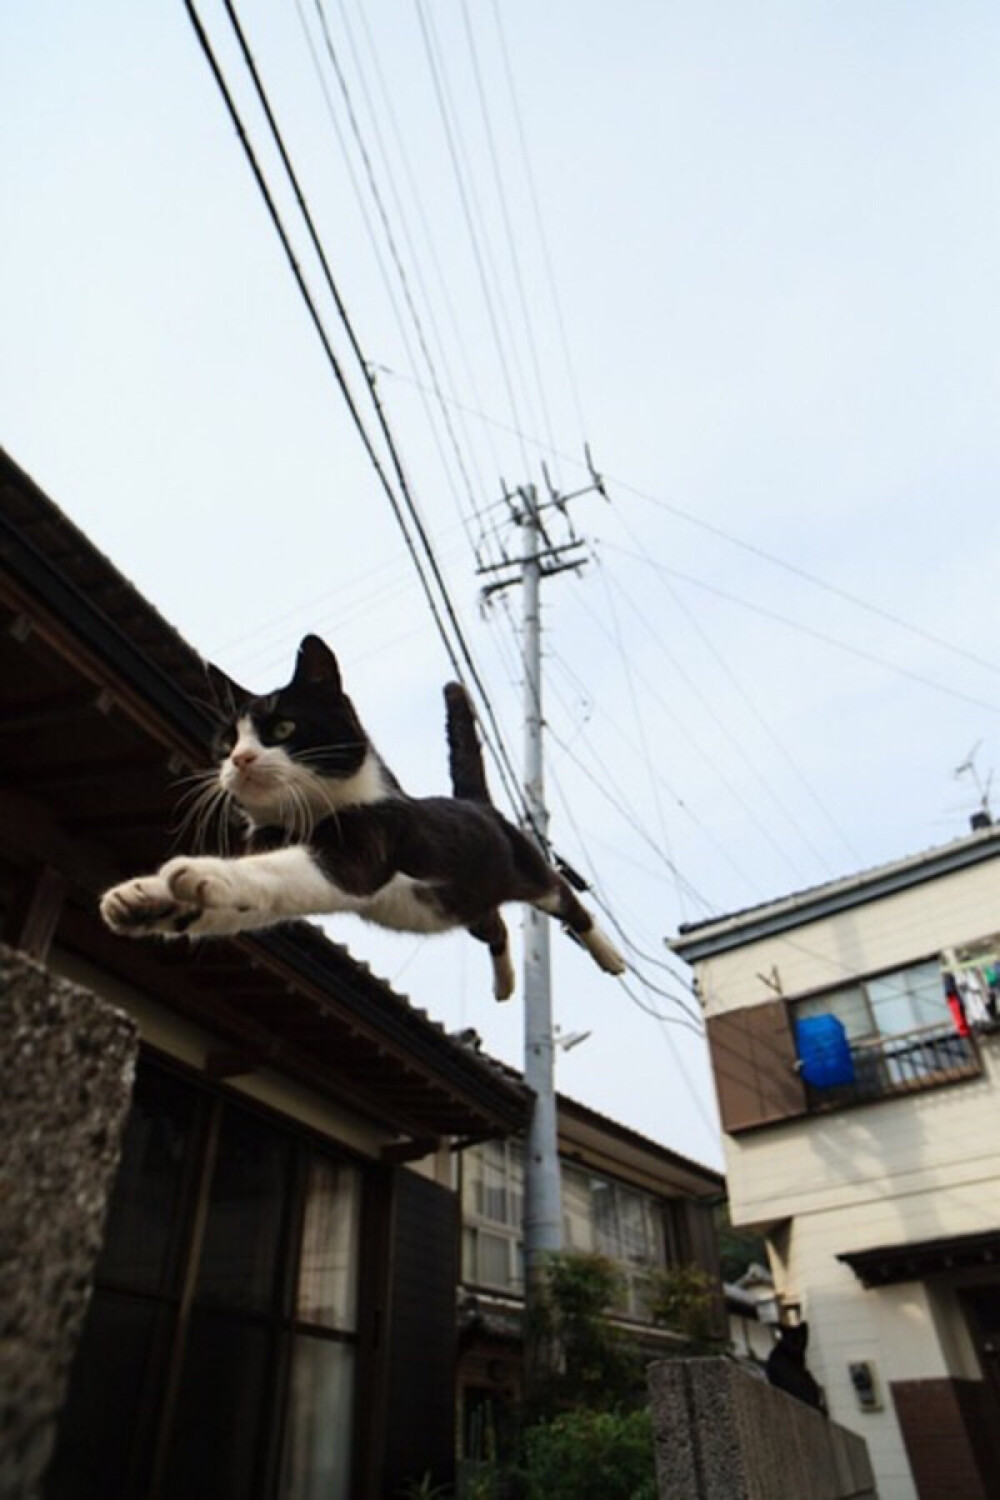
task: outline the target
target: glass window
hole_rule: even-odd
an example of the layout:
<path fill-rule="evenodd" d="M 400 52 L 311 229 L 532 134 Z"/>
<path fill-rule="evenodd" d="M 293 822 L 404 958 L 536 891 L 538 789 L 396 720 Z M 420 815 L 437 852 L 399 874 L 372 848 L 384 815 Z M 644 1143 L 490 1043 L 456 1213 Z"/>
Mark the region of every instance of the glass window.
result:
<path fill-rule="evenodd" d="M 464 1179 L 463 1206 L 467 1215 L 520 1229 L 523 1208 L 523 1172 L 520 1146 L 516 1143 L 487 1142 L 467 1151 L 464 1156 Z"/>
<path fill-rule="evenodd" d="M 897 1035 L 904 1032 L 948 1022 L 949 1016 L 939 964 L 935 961 L 913 967 L 866 982 L 866 988 L 879 1033 L 884 1036 Z"/>
<path fill-rule="evenodd" d="M 144 1061 L 140 1068 L 95 1288 L 65 1404 L 46 1492 L 52 1500 L 138 1500 L 154 1491 L 165 1500 L 260 1500 L 276 1496 L 349 1500 L 359 1268 L 361 1173 L 278 1123 Z M 194 1277 L 193 1306 L 181 1296 Z"/>
<path fill-rule="evenodd" d="M 169 1449 L 164 1490 L 165 1500 L 251 1500 L 262 1492 L 262 1450 L 268 1434 L 267 1408 L 275 1362 L 273 1339 L 269 1328 L 225 1313 L 195 1309 L 191 1319 Z"/>
<path fill-rule="evenodd" d="M 286 1200 L 292 1176 L 289 1138 L 244 1110 L 229 1108 L 225 1113 L 213 1176 L 196 1298 L 234 1308 L 265 1310 L 273 1306 L 276 1294 L 276 1275 L 286 1215 Z"/>
<path fill-rule="evenodd" d="M 360 1218 L 360 1175 L 356 1169 L 315 1154 L 309 1163 L 297 1302 L 297 1316 L 300 1321 L 343 1330 L 350 1330 L 356 1327 L 358 1246 Z"/>
<path fill-rule="evenodd" d="M 199 1138 L 199 1111 L 193 1107 L 191 1088 L 168 1073 L 140 1068 L 122 1146 L 122 1154 L 108 1214 L 104 1243 L 97 1270 L 98 1279 L 149 1293 L 163 1289 L 168 1279 L 192 1147 Z"/>
<path fill-rule="evenodd" d="M 590 1252 L 594 1249 L 594 1233 L 591 1206 L 590 1179 L 588 1175 L 572 1167 L 563 1167 L 561 1180 L 565 1246 L 569 1251 Z"/>
<path fill-rule="evenodd" d="M 620 1186 L 618 1190 L 622 1258 L 632 1264 L 647 1264 L 651 1255 L 651 1247 L 644 1201 L 638 1194 Z"/>
<path fill-rule="evenodd" d="M 132 1454 L 126 1437 L 138 1433 L 143 1395 L 149 1381 L 151 1357 L 162 1313 L 152 1299 L 131 1297 L 97 1288 L 89 1308 L 59 1426 L 59 1439 L 45 1483 L 45 1500 L 102 1500 L 129 1492 L 127 1481 Z M 145 1473 L 146 1459 L 140 1459 Z"/>
<path fill-rule="evenodd" d="M 295 1339 L 292 1358 L 291 1387 L 280 1492 L 284 1500 L 350 1500 L 352 1407 L 354 1396 L 354 1349 L 342 1341 L 302 1336 Z"/>
<path fill-rule="evenodd" d="M 477 1211 L 483 1217 L 499 1223 L 510 1223 L 510 1217 L 506 1159 L 502 1146 L 498 1148 L 494 1143 L 489 1143 L 484 1151 L 481 1176 L 481 1191 Z"/>
<path fill-rule="evenodd" d="M 809 998 L 795 1003 L 794 1014 L 797 1020 L 831 1013 L 842 1022 L 849 1040 L 855 1042 L 872 1038 L 877 1030 L 863 985 L 857 984 Z"/>
<path fill-rule="evenodd" d="M 616 1196 L 613 1183 L 599 1178 L 591 1178 L 591 1201 L 594 1229 L 595 1250 L 614 1259 L 622 1259 Z"/>
<path fill-rule="evenodd" d="M 950 1018 L 945 998 L 939 961 L 933 960 L 795 1002 L 792 1009 L 795 1020 L 830 1013 L 839 1018 L 845 1028 L 849 1041 L 856 1044 L 899 1035 L 918 1029 L 947 1024 Z"/>
<path fill-rule="evenodd" d="M 478 1266 L 479 1278 L 484 1284 L 507 1287 L 511 1281 L 510 1252 L 510 1242 L 507 1238 L 498 1236 L 481 1230 L 478 1235 Z"/>

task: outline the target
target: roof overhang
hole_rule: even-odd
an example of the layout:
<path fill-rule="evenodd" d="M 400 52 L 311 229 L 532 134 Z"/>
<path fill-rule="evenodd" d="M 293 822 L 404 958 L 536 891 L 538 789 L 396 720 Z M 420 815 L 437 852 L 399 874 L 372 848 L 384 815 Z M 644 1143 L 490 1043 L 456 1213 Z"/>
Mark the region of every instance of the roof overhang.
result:
<path fill-rule="evenodd" d="M 1000 825 L 995 825 L 933 850 L 749 910 L 682 927 L 678 936 L 669 940 L 667 946 L 689 964 L 732 951 L 889 896 L 1000 856 Z"/>
<path fill-rule="evenodd" d="M 848 1265 L 867 1289 L 913 1280 L 920 1280 L 932 1275 L 988 1267 L 1000 1270 L 1000 1229 L 971 1234 L 886 1246 L 838 1254 L 837 1259 Z"/>
<path fill-rule="evenodd" d="M 558 1126 L 560 1155 L 595 1170 L 625 1180 L 661 1196 L 683 1196 L 713 1201 L 725 1195 L 726 1186 L 724 1176 L 712 1168 L 687 1158 L 647 1138 L 614 1120 L 561 1094 L 558 1098 Z"/>

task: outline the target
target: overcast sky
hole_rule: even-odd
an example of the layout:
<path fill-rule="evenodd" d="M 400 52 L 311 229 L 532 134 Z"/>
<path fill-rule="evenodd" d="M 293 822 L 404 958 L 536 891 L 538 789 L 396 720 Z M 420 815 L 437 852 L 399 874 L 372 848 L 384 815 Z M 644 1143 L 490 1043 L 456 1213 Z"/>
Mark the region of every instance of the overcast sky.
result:
<path fill-rule="evenodd" d="M 253 0 L 239 14 L 364 357 L 370 365 L 440 563 L 516 763 L 521 759 L 518 591 L 482 614 L 476 564 L 519 546 L 502 499 L 502 482 L 585 486 L 584 441 L 608 487 L 570 506 L 590 564 L 545 585 L 547 766 L 554 844 L 597 884 L 641 956 L 633 993 L 668 1016 L 686 977 L 662 943 L 681 923 L 780 895 L 962 835 L 978 798 L 970 776 L 953 776 L 974 745 L 982 780 L 998 765 L 998 473 L 1000 14 L 987 2 L 664 0 L 366 0 Z M 285 681 L 302 632 L 325 635 L 375 741 L 411 792 L 446 788 L 440 687 L 452 673 L 395 520 L 338 388 L 182 2 L 34 3 L 6 10 L 1 41 L 0 442 L 199 650 L 258 691 Z M 555 1015 L 565 1033 L 594 1033 L 557 1063 L 562 1090 L 689 1155 L 720 1161 L 704 1042 L 650 1016 L 555 933 Z M 386 937 L 345 917 L 329 929 L 449 1029 L 475 1025 L 494 1054 L 521 1063 L 521 1005 L 492 1002 L 488 959 L 469 938 Z M 363 382 L 269 138 L 222 4 L 204 0 L 202 16 L 367 427 L 376 430 Z"/>

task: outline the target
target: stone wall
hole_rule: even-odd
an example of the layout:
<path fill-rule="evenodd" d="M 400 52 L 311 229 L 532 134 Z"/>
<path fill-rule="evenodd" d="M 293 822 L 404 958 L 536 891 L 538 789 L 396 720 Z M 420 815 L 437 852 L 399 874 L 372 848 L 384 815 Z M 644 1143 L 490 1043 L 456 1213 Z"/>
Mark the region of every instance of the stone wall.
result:
<path fill-rule="evenodd" d="M 54 977 L 33 961 L 0 946 L 0 1500 L 35 1500 L 52 1449 L 56 1421 L 86 1308 L 131 1094 L 137 1042 L 133 1022 L 86 990 Z"/>
<path fill-rule="evenodd" d="M 661 1500 L 874 1500 L 876 1489 L 864 1440 L 730 1360 L 721 1358 L 661 1361 L 651 1367 L 649 1377 L 655 1442 L 658 1487 Z"/>

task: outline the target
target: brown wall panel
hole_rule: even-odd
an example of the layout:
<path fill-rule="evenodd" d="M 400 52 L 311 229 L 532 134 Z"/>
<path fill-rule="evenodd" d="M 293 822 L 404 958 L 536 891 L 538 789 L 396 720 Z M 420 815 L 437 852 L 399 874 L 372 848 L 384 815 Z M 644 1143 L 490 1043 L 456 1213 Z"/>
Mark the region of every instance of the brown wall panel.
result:
<path fill-rule="evenodd" d="M 798 1057 L 785 1003 L 777 1000 L 708 1018 L 707 1031 L 723 1128 L 730 1133 L 800 1116 L 807 1111 L 805 1090 L 795 1066 Z"/>
<path fill-rule="evenodd" d="M 459 1228 L 457 1194 L 408 1170 L 399 1169 L 396 1174 L 393 1220 L 391 1289 L 388 1331 L 385 1448 L 382 1485 L 383 1500 L 397 1500 L 400 1489 L 411 1481 L 419 1483 L 426 1473 L 437 1484 L 453 1481 L 455 1450 L 455 1391 L 457 1344 L 457 1297 Z"/>
<path fill-rule="evenodd" d="M 989 1500 L 997 1495 L 998 1460 L 995 1435 L 997 1415 L 991 1395 L 981 1382 L 943 1378 L 891 1383 L 890 1387 L 919 1499 L 923 1500 Z"/>

